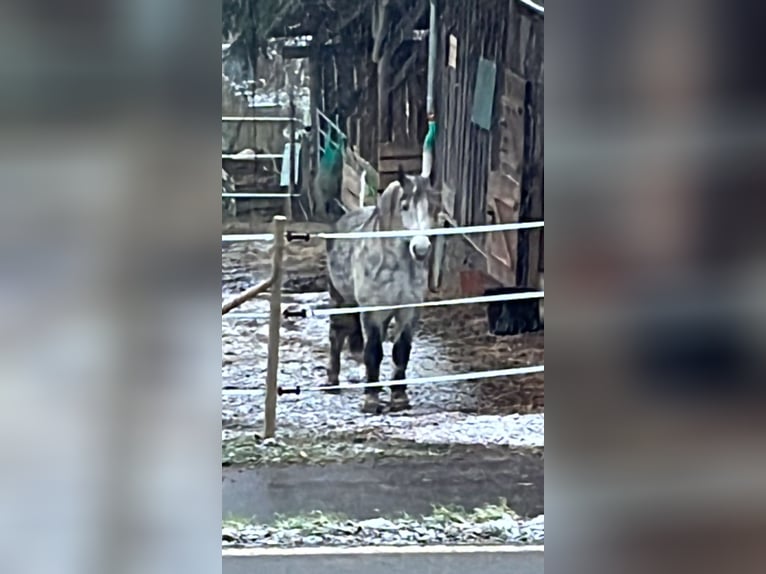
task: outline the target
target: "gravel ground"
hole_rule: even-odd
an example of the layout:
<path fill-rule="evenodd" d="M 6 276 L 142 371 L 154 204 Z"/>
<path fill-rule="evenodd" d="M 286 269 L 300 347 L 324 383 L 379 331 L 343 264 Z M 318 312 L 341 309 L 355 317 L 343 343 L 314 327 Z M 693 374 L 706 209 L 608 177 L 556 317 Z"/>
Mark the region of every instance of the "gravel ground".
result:
<path fill-rule="evenodd" d="M 362 521 L 350 520 L 344 517 L 315 513 L 301 517 L 283 518 L 272 524 L 251 524 L 234 521 L 225 522 L 222 529 L 222 543 L 224 547 L 283 547 L 338 546 L 345 547 L 379 545 L 417 546 L 447 544 L 528 544 L 544 542 L 544 514 L 527 520 L 521 519 L 503 504 L 475 509 L 471 514 L 459 509 L 438 508 L 432 515 L 419 517 L 376 518 Z"/>
<path fill-rule="evenodd" d="M 301 395 L 284 395 L 279 398 L 277 418 L 279 437 L 363 433 L 424 443 L 493 444 L 516 446 L 540 446 L 544 443 L 543 380 L 541 374 L 476 381 L 412 386 L 409 390 L 413 408 L 403 413 L 369 416 L 359 411 L 363 391 L 354 388 L 337 395 L 304 391 L 325 382 L 329 323 L 326 318 L 312 317 L 284 321 L 280 349 L 279 384 L 285 386 L 301 385 Z M 542 364 L 543 360 L 543 334 L 531 334 L 512 337 L 496 337 L 488 333 L 484 306 L 466 305 L 423 309 L 421 328 L 416 336 L 407 373 L 410 378 Z M 224 320 L 222 330 L 222 380 L 224 389 L 248 389 L 253 394 L 221 397 L 224 438 L 261 429 L 268 336 L 268 300 L 260 297 L 236 310 L 255 312 L 256 319 Z M 322 240 L 289 244 L 285 260 L 285 305 L 320 307 L 329 305 L 324 282 L 324 246 Z M 270 273 L 269 243 L 224 244 L 222 250 L 223 277 L 222 294 L 225 300 L 263 279 Z M 364 366 L 344 355 L 340 384 L 364 382 Z M 385 345 L 381 377 L 391 377 L 391 341 Z"/>
<path fill-rule="evenodd" d="M 324 443 L 331 434 L 364 436 L 368 438 L 405 440 L 420 444 L 502 445 L 512 447 L 544 447 L 544 414 L 508 415 L 478 415 L 456 412 L 422 413 L 414 412 L 372 416 L 357 415 L 359 401 L 357 396 L 329 397 L 320 394 L 311 406 L 321 409 L 308 411 L 299 408 L 304 403 L 296 403 L 296 408 L 290 408 L 290 399 L 282 399 L 278 405 L 278 419 L 280 426 L 280 434 L 286 433 L 295 438 L 307 438 L 321 434 Z M 234 398 L 228 398 L 223 412 L 226 422 L 251 420 L 258 429 L 262 422 L 262 402 L 253 404 L 247 396 L 238 407 L 233 406 Z M 227 440 L 248 432 L 224 429 L 223 438 Z M 229 410 L 233 408 L 237 411 L 233 415 Z M 317 406 L 319 401 L 325 406 Z"/>

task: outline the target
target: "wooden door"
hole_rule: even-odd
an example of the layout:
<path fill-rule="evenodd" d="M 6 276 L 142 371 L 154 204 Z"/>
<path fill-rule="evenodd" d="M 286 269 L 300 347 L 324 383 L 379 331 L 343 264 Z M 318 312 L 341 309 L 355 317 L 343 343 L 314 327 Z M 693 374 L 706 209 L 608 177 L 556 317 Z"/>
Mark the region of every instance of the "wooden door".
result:
<path fill-rule="evenodd" d="M 524 160 L 526 80 L 506 67 L 504 77 L 499 109 L 498 128 L 492 140 L 492 153 L 493 161 L 490 161 L 487 197 L 488 222 L 497 224 L 518 222 L 520 209 L 521 185 Z M 488 234 L 486 242 L 488 274 L 504 285 L 510 287 L 516 286 L 516 270 L 518 258 L 518 231 L 505 231 Z"/>

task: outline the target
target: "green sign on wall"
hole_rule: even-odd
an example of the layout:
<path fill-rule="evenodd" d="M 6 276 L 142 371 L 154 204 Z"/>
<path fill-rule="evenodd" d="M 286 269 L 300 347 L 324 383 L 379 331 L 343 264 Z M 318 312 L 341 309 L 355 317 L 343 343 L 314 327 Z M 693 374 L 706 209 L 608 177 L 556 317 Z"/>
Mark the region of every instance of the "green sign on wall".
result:
<path fill-rule="evenodd" d="M 480 58 L 476 76 L 476 80 L 473 97 L 473 107 L 471 120 L 480 127 L 487 130 L 491 129 L 491 123 L 493 110 L 496 78 L 496 65 L 494 61 Z"/>

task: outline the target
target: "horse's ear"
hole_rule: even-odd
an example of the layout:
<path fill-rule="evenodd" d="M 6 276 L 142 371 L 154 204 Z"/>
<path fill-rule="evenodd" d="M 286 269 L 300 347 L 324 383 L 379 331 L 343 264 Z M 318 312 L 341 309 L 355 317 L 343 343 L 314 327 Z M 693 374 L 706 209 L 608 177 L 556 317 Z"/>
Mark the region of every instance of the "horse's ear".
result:
<path fill-rule="evenodd" d="M 395 182 L 388 186 L 378 195 L 377 208 L 379 214 L 381 230 L 392 230 L 394 215 L 396 208 L 396 204 L 398 203 L 402 187 Z"/>
<path fill-rule="evenodd" d="M 403 187 L 405 185 L 406 179 L 406 175 L 402 164 L 401 163 L 398 165 L 397 180 Z"/>

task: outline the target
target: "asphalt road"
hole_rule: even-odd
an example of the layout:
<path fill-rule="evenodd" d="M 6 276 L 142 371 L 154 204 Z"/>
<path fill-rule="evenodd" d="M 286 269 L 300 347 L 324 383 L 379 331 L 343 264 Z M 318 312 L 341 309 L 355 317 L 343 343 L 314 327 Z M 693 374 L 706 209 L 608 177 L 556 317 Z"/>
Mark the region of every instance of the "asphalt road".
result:
<path fill-rule="evenodd" d="M 292 554 L 285 550 L 263 550 L 250 553 L 243 551 L 225 551 L 223 557 L 223 574 L 360 574 L 409 574 L 413 572 L 420 574 L 464 574 L 471 571 L 486 574 L 544 574 L 544 557 L 542 547 L 460 547 L 440 548 L 381 549 L 299 549 Z"/>
<path fill-rule="evenodd" d="M 258 521 L 267 521 L 276 514 L 293 515 L 316 510 L 343 514 L 355 519 L 365 519 L 403 512 L 415 515 L 432 513 L 434 505 L 455 504 L 470 509 L 505 498 L 512 509 L 524 517 L 532 517 L 544 512 L 544 459 L 538 454 L 479 448 L 457 448 L 450 455 L 420 459 L 386 460 L 319 465 L 292 465 L 280 467 L 223 468 L 222 495 L 222 516 L 258 517 Z"/>

